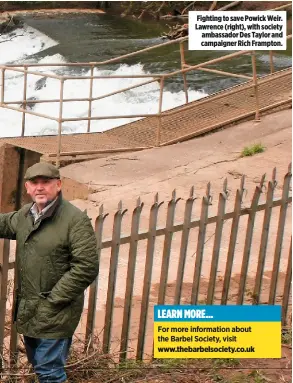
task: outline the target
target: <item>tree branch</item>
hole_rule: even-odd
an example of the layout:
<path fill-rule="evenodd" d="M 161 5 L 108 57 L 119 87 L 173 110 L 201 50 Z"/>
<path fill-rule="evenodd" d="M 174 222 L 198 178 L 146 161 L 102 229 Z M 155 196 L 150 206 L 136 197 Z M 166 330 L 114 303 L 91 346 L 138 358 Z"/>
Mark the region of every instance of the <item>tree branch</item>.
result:
<path fill-rule="evenodd" d="M 11 41 L 15 38 L 17 37 L 24 36 L 24 34 L 20 34 L 22 35 L 15 35 L 11 37 L 11 39 L 4 40 L 0 41 L 0 44 L 3 43 Z"/>

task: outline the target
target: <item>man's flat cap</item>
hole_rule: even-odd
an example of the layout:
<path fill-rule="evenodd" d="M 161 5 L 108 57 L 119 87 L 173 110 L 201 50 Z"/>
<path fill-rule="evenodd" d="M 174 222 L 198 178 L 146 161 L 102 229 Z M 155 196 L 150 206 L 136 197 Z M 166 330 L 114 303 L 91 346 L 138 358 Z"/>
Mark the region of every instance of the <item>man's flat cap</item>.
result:
<path fill-rule="evenodd" d="M 59 179 L 60 177 L 60 173 L 58 169 L 53 165 L 49 163 L 44 162 L 40 162 L 35 164 L 27 169 L 24 179 L 26 180 L 30 180 L 37 177 L 44 177 L 54 179 Z"/>

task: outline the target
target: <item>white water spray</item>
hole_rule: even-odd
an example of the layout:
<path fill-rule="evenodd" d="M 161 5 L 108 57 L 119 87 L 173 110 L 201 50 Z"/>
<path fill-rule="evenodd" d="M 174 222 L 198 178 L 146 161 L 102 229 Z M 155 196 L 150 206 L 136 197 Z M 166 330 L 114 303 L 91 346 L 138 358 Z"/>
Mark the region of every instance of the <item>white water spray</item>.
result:
<path fill-rule="evenodd" d="M 153 114 L 158 112 L 159 96 L 159 85 L 157 81 L 143 86 L 96 101 L 92 101 L 92 117 L 117 115 L 146 114 Z M 36 62 L 34 55 L 59 43 L 35 29 L 26 26 L 22 29 L 18 29 L 7 35 L 0 36 L 0 53 L 1 63 L 29 63 Z M 60 81 L 50 78 L 39 77 L 32 75 L 28 75 L 27 88 L 27 99 L 35 100 L 52 99 L 59 99 L 60 91 Z M 94 80 L 93 97 L 97 97 L 146 81 L 146 79 L 121 78 L 123 79 L 100 79 Z M 22 113 L 0 108 L 0 136 L 5 137 L 19 136 L 21 132 L 21 125 Z M 57 122 L 27 114 L 26 121 L 25 135 L 48 135 L 57 133 Z M 5 101 L 13 101 L 22 100 L 23 90 L 23 74 L 7 70 L 5 84 Z M 89 98 L 89 80 L 74 80 L 65 80 L 64 93 L 64 98 Z M 142 75 L 147 74 L 142 64 L 132 65 L 121 65 L 115 70 L 109 70 L 101 68 L 94 69 L 94 75 L 100 76 L 107 75 Z M 65 102 L 63 109 L 63 118 L 88 117 L 88 101 L 82 102 Z M 164 90 L 162 110 L 167 110 L 185 103 L 185 95 L 183 90 L 175 93 Z M 91 132 L 101 132 L 134 120 L 124 118 L 95 121 L 91 121 Z M 57 118 L 59 111 L 59 102 L 42 104 L 32 104 L 28 106 L 35 112 L 45 114 Z M 77 133 L 86 132 L 87 121 L 79 121 L 75 122 L 63 122 L 63 133 Z M 65 63 L 60 72 L 66 71 L 66 61 L 63 56 L 57 54 L 43 58 L 37 63 Z M 189 90 L 189 102 L 207 95 L 205 93 Z M 36 70 L 53 74 L 57 67 L 43 67 Z M 82 74 L 90 76 L 90 69 Z"/>

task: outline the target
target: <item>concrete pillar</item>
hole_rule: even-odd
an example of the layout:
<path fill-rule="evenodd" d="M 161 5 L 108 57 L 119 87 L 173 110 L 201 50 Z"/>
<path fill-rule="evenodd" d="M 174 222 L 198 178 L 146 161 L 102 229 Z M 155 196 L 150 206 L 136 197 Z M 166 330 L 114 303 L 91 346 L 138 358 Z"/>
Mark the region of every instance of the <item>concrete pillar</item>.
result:
<path fill-rule="evenodd" d="M 8 144 L 0 146 L 0 213 L 10 212 L 14 210 L 18 210 L 24 204 L 30 202 L 30 200 L 25 191 L 23 178 L 27 168 L 40 161 L 41 154 L 25 149 Z"/>

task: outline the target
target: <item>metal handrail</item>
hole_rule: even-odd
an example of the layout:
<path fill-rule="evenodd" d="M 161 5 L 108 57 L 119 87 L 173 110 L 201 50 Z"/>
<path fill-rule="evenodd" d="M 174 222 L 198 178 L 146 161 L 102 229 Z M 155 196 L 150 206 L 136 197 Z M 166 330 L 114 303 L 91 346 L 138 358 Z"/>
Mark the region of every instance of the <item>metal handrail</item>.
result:
<path fill-rule="evenodd" d="M 185 62 L 184 51 L 184 43 L 189 37 L 184 37 L 173 41 L 167 42 L 150 47 L 118 57 L 100 62 L 60 64 L 26 64 L 22 65 L 18 64 L 0 65 L 2 83 L 0 107 L 22 112 L 22 131 L 21 136 L 25 135 L 25 116 L 28 114 L 52 120 L 58 123 L 57 165 L 60 164 L 62 125 L 63 122 L 79 121 L 88 121 L 87 132 L 90 132 L 90 122 L 96 120 L 132 118 L 157 117 L 158 119 L 157 137 L 155 145 L 160 147 L 161 141 L 162 115 L 166 116 L 169 112 L 162 112 L 162 104 L 165 79 L 182 74 L 186 102 L 184 103 L 188 104 L 188 91 L 186 74 L 194 70 L 199 70 L 211 72 L 226 76 L 242 78 L 252 82 L 249 86 L 254 88 L 256 104 L 255 119 L 258 120 L 260 115 L 258 96 L 258 79 L 256 70 L 255 51 L 240 51 L 232 53 L 195 65 L 190 65 Z M 161 47 L 172 45 L 172 44 L 180 44 L 181 69 L 166 73 L 158 73 L 143 75 L 131 75 L 97 76 L 93 75 L 95 66 L 118 62 L 126 58 Z M 102 116 L 92 116 L 92 102 L 158 81 L 160 85 L 158 113 L 146 114 L 142 113 L 126 115 Z M 55 79 L 60 81 L 60 95 L 59 99 L 32 100 L 27 100 L 27 75 L 33 75 Z M 151 78 L 151 80 L 146 81 L 108 93 L 98 97 L 93 97 L 93 88 L 94 80 L 99 79 L 112 79 L 115 78 Z M 237 74 L 209 68 L 207 66 L 220 63 L 244 55 L 250 55 L 252 59 L 252 76 Z M 5 101 L 5 75 L 6 71 L 23 73 L 24 77 L 24 87 L 22 100 Z M 47 67 L 50 66 L 90 66 L 91 70 L 91 76 L 68 76 L 56 75 L 27 69 L 31 67 Z M 64 87 L 65 81 L 72 80 L 90 80 L 89 97 L 64 99 Z M 88 113 L 86 117 L 67 118 L 63 117 L 63 102 L 78 102 L 89 102 Z M 55 103 L 59 101 L 59 114 L 57 118 L 49 115 L 35 112 L 27 109 L 26 106 L 30 104 L 51 103 Z M 274 73 L 273 58 L 273 52 L 270 50 L 270 72 Z M 13 107 L 12 104 L 19 104 L 21 107 Z M 286 39 L 291 39 L 293 35 L 289 35 Z M 292 4 L 288 4 L 282 7 L 287 7 Z"/>
<path fill-rule="evenodd" d="M 32 67 L 58 67 L 63 66 L 72 67 L 76 66 L 83 67 L 103 65 L 111 64 L 115 62 L 119 62 L 124 59 L 138 55 L 142 53 L 148 52 L 159 47 L 162 47 L 170 45 L 184 42 L 188 40 L 188 37 L 183 37 L 175 40 L 170 41 L 152 46 L 114 58 L 102 61 L 92 62 L 87 62 L 69 63 L 63 64 L 65 63 L 50 63 L 38 64 L 40 63 L 27 64 L 27 66 Z M 285 9 L 292 7 L 292 3 L 288 3 L 281 6 L 267 10 L 270 11 L 275 11 Z M 22 67 L 24 64 L 6 64 L 5 67 Z M 0 69 L 4 66 L 0 65 Z M 222 10 L 221 7 L 218 11 Z"/>

